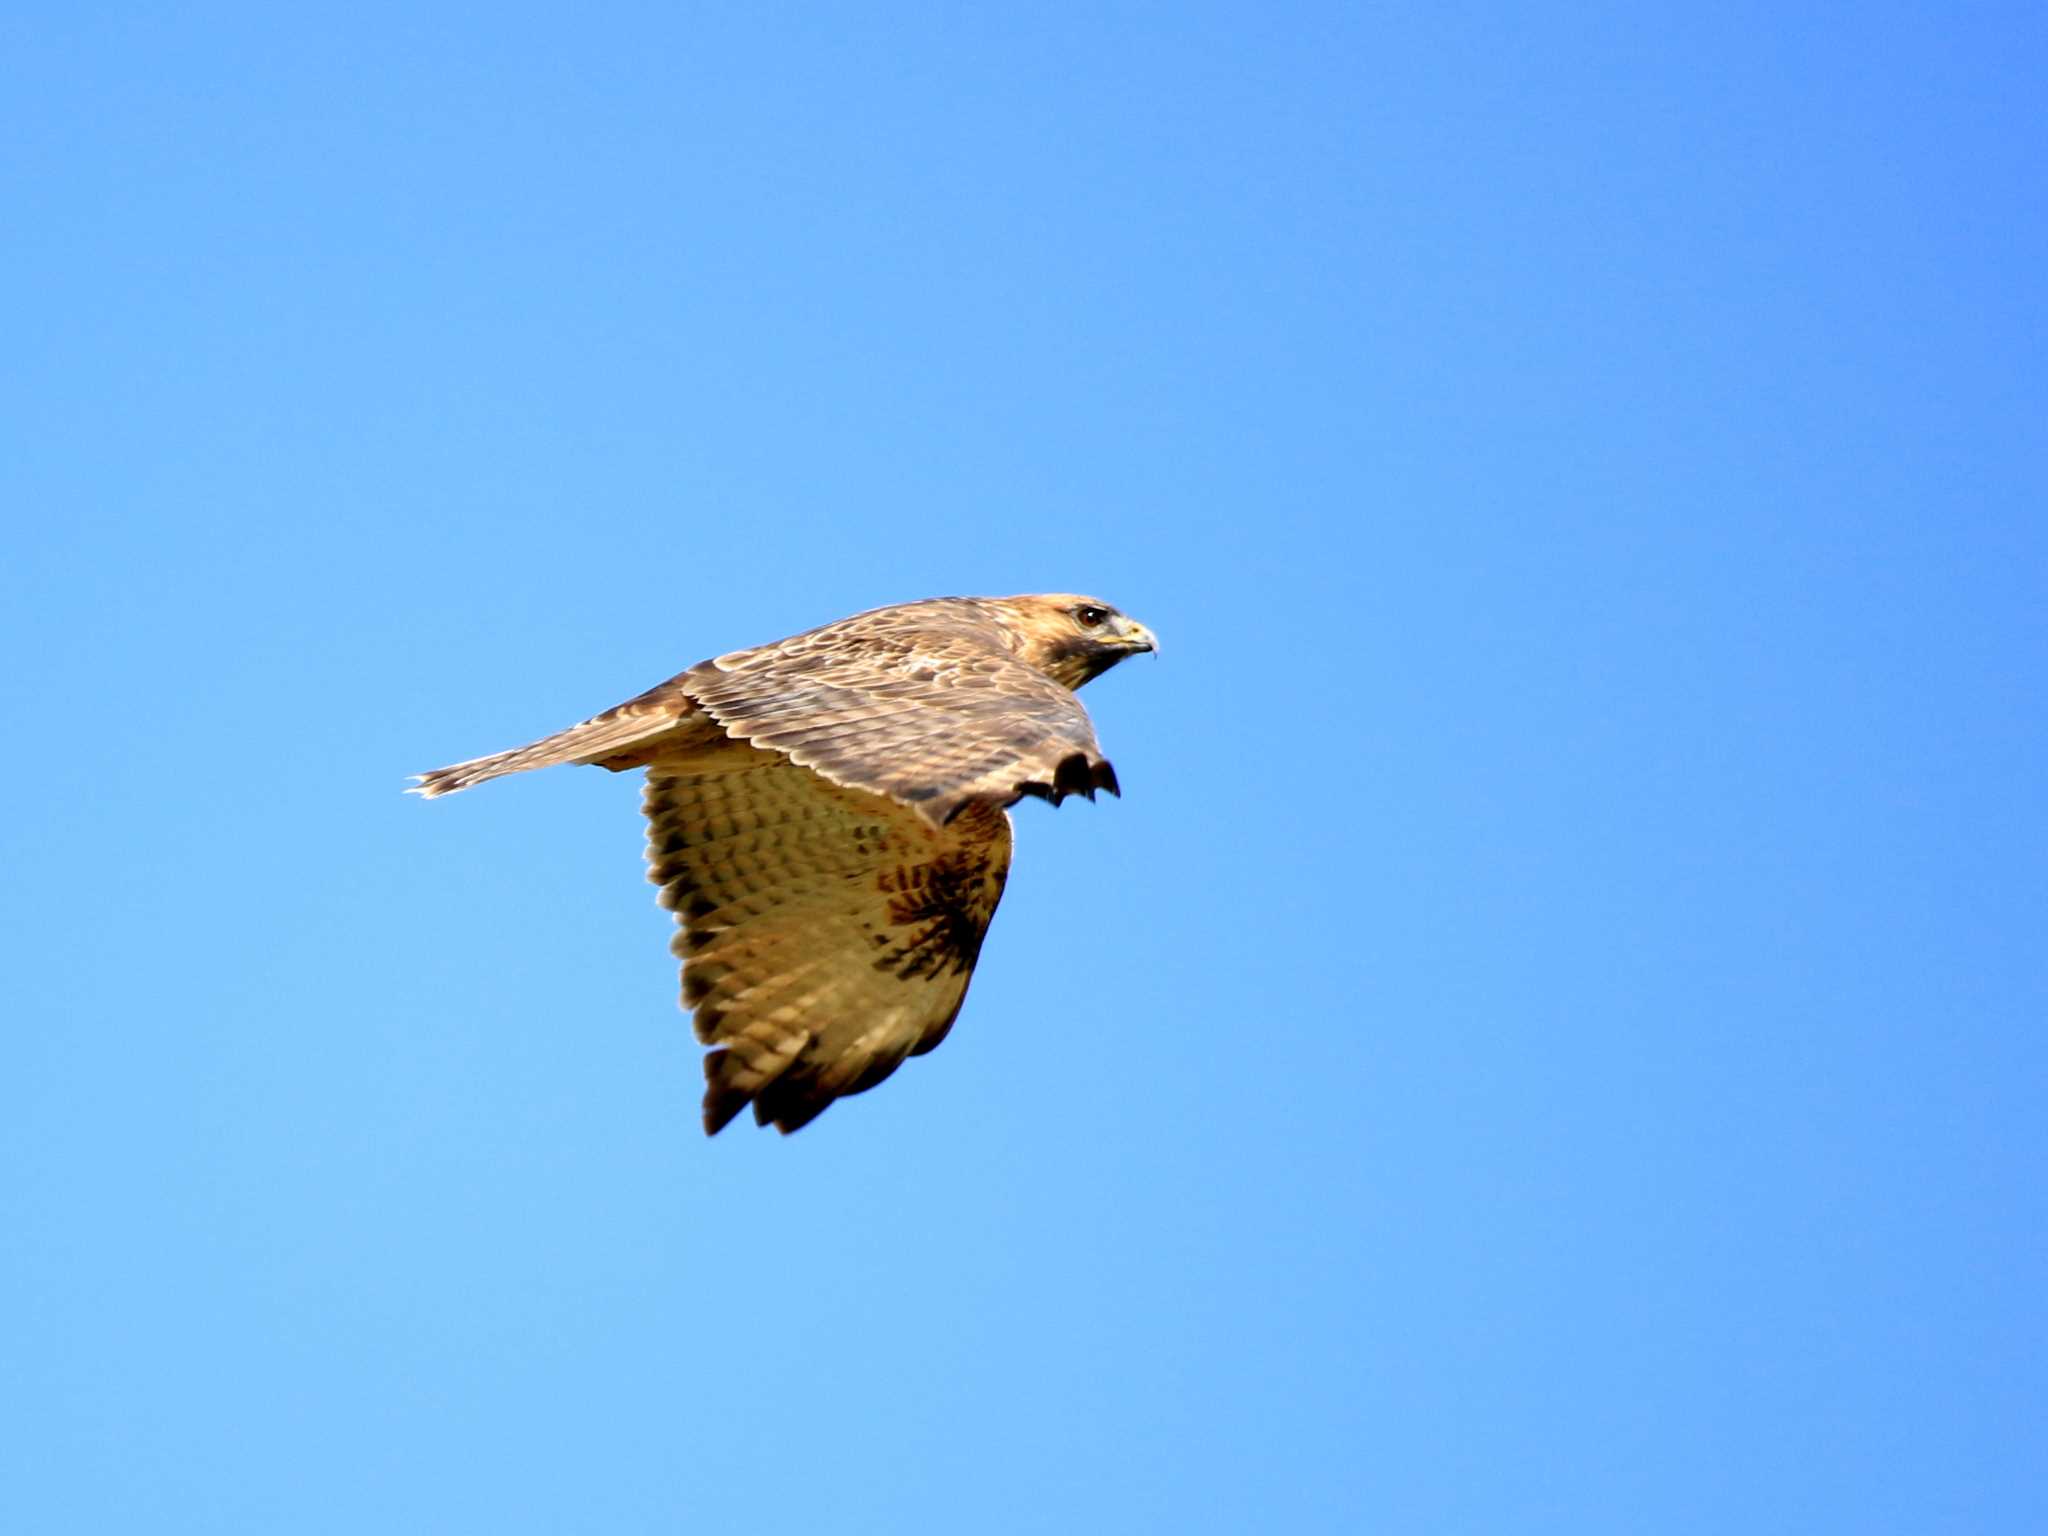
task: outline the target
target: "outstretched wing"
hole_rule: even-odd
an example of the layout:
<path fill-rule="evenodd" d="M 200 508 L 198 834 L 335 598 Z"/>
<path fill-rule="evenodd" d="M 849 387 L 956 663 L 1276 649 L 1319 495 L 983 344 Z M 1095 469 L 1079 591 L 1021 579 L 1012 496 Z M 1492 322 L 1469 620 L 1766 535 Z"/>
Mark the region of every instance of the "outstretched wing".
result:
<path fill-rule="evenodd" d="M 700 664 L 675 682 L 733 738 L 781 753 L 841 786 L 864 789 L 915 808 L 928 823 L 939 827 L 977 801 L 1009 804 L 1025 793 L 1058 800 L 1071 793 L 1119 792 L 1114 770 L 1101 755 L 1089 718 L 1073 692 L 1045 677 L 1005 649 L 986 627 L 954 620 L 941 599 L 921 625 L 901 624 L 925 604 L 889 611 L 892 627 L 867 627 L 861 618 Z"/>
<path fill-rule="evenodd" d="M 410 792 L 429 798 L 455 792 L 503 775 L 564 763 L 596 765 L 619 771 L 643 764 L 654 752 L 694 745 L 711 745 L 723 739 L 725 733 L 699 711 L 674 678 L 590 719 L 525 746 L 422 773 Z"/>
<path fill-rule="evenodd" d="M 887 1078 L 906 1057 L 936 1047 L 957 1015 L 1007 874 L 1011 843 L 1007 814 L 986 800 L 972 803 L 943 828 L 881 795 L 829 782 L 777 753 L 731 743 L 721 749 L 651 763 L 644 805 L 650 822 L 649 873 L 682 928 L 671 947 L 683 962 L 682 998 L 707 1046 L 704 1125 L 713 1135 L 751 1101 L 757 1121 L 790 1132 L 808 1123 L 838 1097 L 863 1091 Z"/>

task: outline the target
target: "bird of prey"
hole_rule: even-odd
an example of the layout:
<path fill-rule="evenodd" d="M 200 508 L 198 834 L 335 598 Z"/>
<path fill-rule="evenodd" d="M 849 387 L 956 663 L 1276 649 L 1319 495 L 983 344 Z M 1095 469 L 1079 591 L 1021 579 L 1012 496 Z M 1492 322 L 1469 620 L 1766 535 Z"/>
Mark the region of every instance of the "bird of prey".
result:
<path fill-rule="evenodd" d="M 601 714 L 530 745 L 421 774 L 413 791 L 432 798 L 514 772 L 562 763 L 645 770 L 650 876 L 680 926 L 670 948 L 682 962 L 682 1000 L 707 1051 L 702 1123 L 714 1135 L 751 1102 L 757 1123 L 788 1133 L 808 1124 L 837 1098 L 873 1088 L 906 1058 L 937 1047 L 958 1014 L 1011 860 L 1010 806 L 1027 794 L 1053 801 L 1120 789 L 1074 690 L 1156 641 L 1148 629 L 1095 598 L 1059 594 L 990 598 L 940 598 L 872 610 L 777 642 L 712 658 Z"/>

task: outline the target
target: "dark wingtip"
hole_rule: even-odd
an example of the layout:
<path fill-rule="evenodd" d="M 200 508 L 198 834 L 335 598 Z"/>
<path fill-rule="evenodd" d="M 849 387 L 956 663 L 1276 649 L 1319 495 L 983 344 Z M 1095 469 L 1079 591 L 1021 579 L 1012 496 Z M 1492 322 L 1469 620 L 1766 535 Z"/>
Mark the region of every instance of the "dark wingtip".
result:
<path fill-rule="evenodd" d="M 1078 794 L 1093 798 L 1096 786 L 1088 759 L 1084 754 L 1075 753 L 1061 760 L 1056 769 L 1052 786 L 1058 794 Z"/>
<path fill-rule="evenodd" d="M 727 1081 L 724 1074 L 731 1054 L 725 1049 L 715 1049 L 704 1055 L 703 1065 L 706 1087 L 702 1103 L 702 1118 L 706 1137 L 716 1135 L 740 1113 L 754 1098 L 754 1094 Z M 701 1030 L 700 1038 L 709 1032 Z"/>
<path fill-rule="evenodd" d="M 1093 782 L 1098 789 L 1105 790 L 1117 797 L 1121 796 L 1120 786 L 1112 764 L 1105 758 L 1094 763 L 1092 770 Z"/>
<path fill-rule="evenodd" d="M 702 1114 L 704 1130 L 707 1137 L 716 1135 L 746 1107 L 750 1100 L 750 1096 L 714 1084 L 707 1088 L 703 1101 Z"/>
<path fill-rule="evenodd" d="M 787 1136 L 807 1126 L 828 1108 L 833 1101 L 833 1095 L 826 1094 L 777 1102 L 755 1101 L 756 1122 L 764 1127 L 772 1124 L 781 1135 Z"/>
<path fill-rule="evenodd" d="M 763 1087 L 753 1101 L 756 1123 L 764 1127 L 771 1125 L 786 1136 L 804 1127 L 830 1107 L 837 1095 L 824 1087 L 813 1077 L 793 1075 L 786 1072 Z"/>

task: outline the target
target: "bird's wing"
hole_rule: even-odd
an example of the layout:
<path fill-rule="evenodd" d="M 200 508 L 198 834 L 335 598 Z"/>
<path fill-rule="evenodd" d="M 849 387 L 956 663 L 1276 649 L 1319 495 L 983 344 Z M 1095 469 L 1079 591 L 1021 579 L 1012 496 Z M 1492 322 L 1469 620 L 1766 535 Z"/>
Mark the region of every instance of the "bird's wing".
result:
<path fill-rule="evenodd" d="M 888 1077 L 904 1058 L 936 1047 L 960 1010 L 980 945 L 1003 889 L 1011 848 L 1008 816 L 989 801 L 976 802 L 942 828 L 884 796 L 836 785 L 774 753 L 736 744 L 650 764 L 644 807 L 650 823 L 649 872 L 681 928 L 672 946 L 682 963 L 682 997 L 708 1053 L 703 1124 L 714 1134 L 751 1101 L 757 1121 L 790 1132 L 809 1122 L 838 1097 L 863 1091 Z"/>
<path fill-rule="evenodd" d="M 525 746 L 419 774 L 411 791 L 430 799 L 508 774 L 563 763 L 598 765 L 618 771 L 644 764 L 654 752 L 690 745 L 714 746 L 725 732 L 703 714 L 674 678 L 592 718 Z"/>
<path fill-rule="evenodd" d="M 702 663 L 676 681 L 733 738 L 778 752 L 841 786 L 863 789 L 915 808 L 928 823 L 940 827 L 970 803 L 987 799 L 1007 805 L 1026 793 L 1053 799 L 1118 787 L 1112 766 L 1102 757 L 1088 716 L 1072 692 L 1047 678 L 981 634 L 942 626 L 923 634 L 865 634 L 836 626 Z"/>

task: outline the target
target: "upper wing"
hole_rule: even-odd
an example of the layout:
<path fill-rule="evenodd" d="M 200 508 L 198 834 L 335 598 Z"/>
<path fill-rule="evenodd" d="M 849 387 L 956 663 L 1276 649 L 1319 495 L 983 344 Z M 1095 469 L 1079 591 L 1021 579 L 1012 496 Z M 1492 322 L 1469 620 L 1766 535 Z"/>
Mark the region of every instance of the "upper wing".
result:
<path fill-rule="evenodd" d="M 703 714 L 674 678 L 587 720 L 528 745 L 473 760 L 457 763 L 422 774 L 411 791 L 427 798 L 458 791 L 501 775 L 569 762 L 599 765 L 618 771 L 645 763 L 654 752 L 690 745 L 709 746 L 724 738 L 724 732 Z"/>
<path fill-rule="evenodd" d="M 1087 715 L 1075 695 L 972 630 L 936 626 L 928 633 L 869 633 L 832 625 L 823 630 L 702 663 L 676 681 L 733 738 L 773 750 L 843 786 L 862 788 L 915 808 L 932 825 L 943 825 L 976 799 L 1009 804 L 1025 793 L 1051 798 L 1118 788 L 1113 768 L 1102 756 Z"/>
<path fill-rule="evenodd" d="M 704 1125 L 713 1134 L 751 1101 L 757 1121 L 790 1132 L 809 1122 L 837 1097 L 863 1091 L 888 1077 L 904 1058 L 937 1046 L 960 1009 L 983 937 L 1003 889 L 1011 847 L 1007 814 L 983 800 L 940 829 L 882 796 L 835 785 L 771 752 L 734 745 L 650 764 L 644 806 L 650 822 L 649 872 L 682 927 L 672 946 L 683 962 L 682 996 L 706 1045 Z"/>

